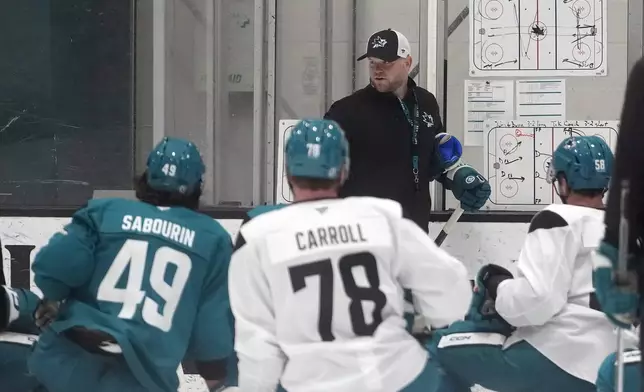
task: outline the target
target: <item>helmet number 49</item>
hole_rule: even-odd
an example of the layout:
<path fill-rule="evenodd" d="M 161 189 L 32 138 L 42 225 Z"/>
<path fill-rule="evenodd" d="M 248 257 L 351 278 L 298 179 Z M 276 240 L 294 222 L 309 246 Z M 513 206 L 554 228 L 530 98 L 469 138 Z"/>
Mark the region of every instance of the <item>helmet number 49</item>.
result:
<path fill-rule="evenodd" d="M 598 171 L 605 171 L 606 169 L 605 160 L 603 159 L 596 159 L 595 162 L 595 169 Z"/>
<path fill-rule="evenodd" d="M 167 164 L 164 164 L 161 170 L 167 176 L 174 177 L 176 174 L 176 165 L 165 163 Z"/>

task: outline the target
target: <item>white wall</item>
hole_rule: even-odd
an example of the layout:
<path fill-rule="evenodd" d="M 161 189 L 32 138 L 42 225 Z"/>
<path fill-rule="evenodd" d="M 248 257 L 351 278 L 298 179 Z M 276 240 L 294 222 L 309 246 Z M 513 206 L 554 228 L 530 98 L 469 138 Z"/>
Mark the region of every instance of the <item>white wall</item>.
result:
<path fill-rule="evenodd" d="M 513 264 L 518 257 L 523 240 L 527 232 L 528 224 L 516 223 L 458 223 L 442 245 L 444 249 L 462 261 L 467 267 L 472 278 L 481 266 L 490 263 L 498 264 L 513 270 Z M 53 234 L 62 230 L 63 226 L 71 220 L 67 218 L 0 217 L 0 239 L 4 272 L 6 277 L 10 281 L 12 265 L 16 269 L 16 262 L 20 268 L 29 268 L 21 258 L 28 253 L 31 262 L 39 249 L 46 244 Z M 235 238 L 242 220 L 218 220 L 227 231 Z M 431 237 L 437 237 L 443 223 L 432 223 L 430 227 Z M 22 256 L 14 246 L 35 247 Z"/>
<path fill-rule="evenodd" d="M 302 0 L 298 1 L 278 0 L 277 5 L 277 119 L 283 119 L 321 116 L 328 109 L 324 103 L 324 67 L 325 61 L 322 50 L 322 32 L 320 27 L 323 20 L 321 4 L 321 0 Z M 352 93 L 352 66 L 356 64 L 356 89 L 363 88 L 368 82 L 368 70 L 365 62 L 356 62 L 355 58 L 365 53 L 367 41 L 371 34 L 382 29 L 392 28 L 400 31 L 409 39 L 412 50 L 415 65 L 419 60 L 420 24 L 420 0 L 356 0 L 357 16 L 354 36 L 352 21 L 352 11 L 353 2 L 349 0 L 331 0 L 333 18 L 329 22 L 333 30 L 333 44 L 330 58 L 332 85 L 330 96 L 334 101 Z M 354 58 L 352 51 L 354 39 L 357 47 Z"/>

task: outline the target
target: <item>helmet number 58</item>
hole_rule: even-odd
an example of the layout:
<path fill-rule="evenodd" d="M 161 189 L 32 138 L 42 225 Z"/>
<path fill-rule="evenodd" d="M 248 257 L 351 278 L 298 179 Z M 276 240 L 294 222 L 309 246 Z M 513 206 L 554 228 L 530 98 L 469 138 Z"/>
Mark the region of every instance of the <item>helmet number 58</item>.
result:
<path fill-rule="evenodd" d="M 605 171 L 606 169 L 605 164 L 605 160 L 603 159 L 596 159 L 595 162 L 595 169 L 598 171 Z"/>

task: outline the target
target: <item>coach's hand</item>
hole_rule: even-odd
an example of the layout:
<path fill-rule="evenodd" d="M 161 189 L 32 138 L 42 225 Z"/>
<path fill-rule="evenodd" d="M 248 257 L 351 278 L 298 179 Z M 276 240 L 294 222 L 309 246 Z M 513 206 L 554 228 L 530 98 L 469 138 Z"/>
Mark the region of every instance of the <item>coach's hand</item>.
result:
<path fill-rule="evenodd" d="M 637 279 L 634 273 L 628 272 L 629 281 L 622 285 L 617 285 L 614 278 L 614 273 L 617 269 L 618 250 L 612 245 L 602 242 L 599 248 L 593 256 L 593 283 L 597 299 L 601 306 L 601 309 L 614 324 L 622 328 L 630 329 L 635 321 L 638 304 L 637 283 Z"/>
<path fill-rule="evenodd" d="M 491 193 L 491 188 L 488 181 L 477 171 L 469 165 L 462 165 L 454 169 L 453 173 L 448 172 L 447 176 L 449 183 L 447 188 L 451 189 L 455 198 L 460 201 L 461 207 L 466 211 L 477 211 L 486 203 Z"/>

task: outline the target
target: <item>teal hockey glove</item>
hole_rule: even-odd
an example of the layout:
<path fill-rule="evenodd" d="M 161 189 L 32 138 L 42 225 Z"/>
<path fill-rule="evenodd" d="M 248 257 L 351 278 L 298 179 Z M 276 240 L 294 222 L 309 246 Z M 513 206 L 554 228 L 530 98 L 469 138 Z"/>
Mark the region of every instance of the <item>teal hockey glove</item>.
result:
<path fill-rule="evenodd" d="M 635 273 L 629 273 L 629 281 L 627 285 L 621 286 L 616 285 L 614 278 L 614 272 L 617 268 L 618 252 L 617 248 L 607 243 L 603 242 L 593 256 L 593 283 L 595 290 L 595 294 L 602 310 L 613 323 L 619 327 L 630 329 L 635 321 L 639 298 L 637 292 L 637 279 Z"/>
<path fill-rule="evenodd" d="M 498 317 L 494 305 L 496 298 L 498 285 L 504 280 L 513 278 L 511 272 L 500 266 L 492 264 L 488 264 L 480 269 L 476 277 L 473 297 L 471 306 L 467 318 L 473 320 L 477 320 Z"/>
<path fill-rule="evenodd" d="M 460 203 L 464 211 L 477 211 L 486 203 L 491 193 L 491 188 L 488 181 L 480 173 L 470 166 L 465 164 L 460 163 L 447 171 L 444 183 L 447 188 L 452 190 L 453 195 Z"/>
<path fill-rule="evenodd" d="M 0 286 L 0 331 L 6 330 L 8 326 L 15 321 L 22 318 L 31 318 L 40 300 L 36 294 L 26 289 L 13 289 L 6 286 Z"/>

